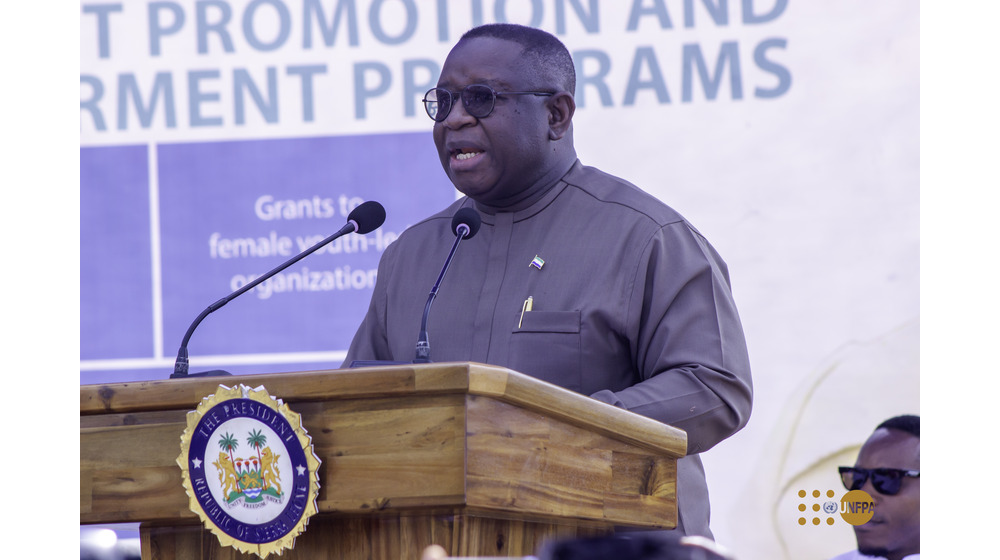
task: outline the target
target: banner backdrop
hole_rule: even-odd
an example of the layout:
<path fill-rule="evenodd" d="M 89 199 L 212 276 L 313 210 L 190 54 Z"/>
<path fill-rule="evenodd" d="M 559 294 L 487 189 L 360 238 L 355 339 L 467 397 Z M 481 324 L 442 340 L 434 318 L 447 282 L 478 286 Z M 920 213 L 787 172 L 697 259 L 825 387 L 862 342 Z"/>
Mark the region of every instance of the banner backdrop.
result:
<path fill-rule="evenodd" d="M 166 379 L 186 328 L 204 308 L 342 227 L 352 207 L 376 199 L 387 209 L 387 222 L 372 234 L 346 236 L 208 316 L 190 339 L 191 371 L 222 368 L 235 374 L 337 368 L 368 304 L 379 255 L 406 227 L 443 208 L 456 196 L 438 161 L 420 98 L 435 83 L 446 54 L 465 30 L 482 22 L 509 21 L 545 28 L 565 41 L 577 64 L 575 135 L 580 160 L 637 184 L 682 212 L 726 258 L 749 345 L 755 385 L 755 410 L 747 428 L 704 455 L 712 497 L 714 532 L 742 558 L 825 558 L 854 547 L 848 524 L 800 525 L 795 494 L 801 485 L 843 492 L 832 461 L 847 461 L 879 421 L 898 413 L 918 413 L 919 293 L 919 12 L 915 2 L 740 0 L 163 0 L 123 2 L 82 1 L 80 17 L 81 383 Z M 890 388 L 873 400 L 857 398 L 864 385 Z"/>

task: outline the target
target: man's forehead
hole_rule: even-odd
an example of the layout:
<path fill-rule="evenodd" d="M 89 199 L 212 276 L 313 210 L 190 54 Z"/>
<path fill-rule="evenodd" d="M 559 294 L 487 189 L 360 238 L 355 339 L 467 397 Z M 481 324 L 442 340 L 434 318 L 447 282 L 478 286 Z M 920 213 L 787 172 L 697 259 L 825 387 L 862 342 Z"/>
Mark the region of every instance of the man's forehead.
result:
<path fill-rule="evenodd" d="M 497 77 L 488 77 L 484 74 L 448 75 L 442 73 L 438 82 L 437 87 L 454 92 L 459 92 L 469 85 L 479 84 L 486 85 L 499 92 L 517 89 L 511 81 Z"/>
<path fill-rule="evenodd" d="M 439 85 L 462 86 L 479 83 L 497 87 L 508 87 L 526 72 L 524 62 L 519 55 L 523 48 L 517 43 L 511 41 L 486 37 L 478 37 L 460 41 L 449 54 L 444 64 L 439 81 Z"/>
<path fill-rule="evenodd" d="M 442 74 L 437 85 L 437 87 L 456 92 L 460 91 L 470 85 L 478 84 L 490 86 L 496 91 L 502 91 L 511 89 L 510 83 L 504 79 L 494 78 L 478 77 L 474 75 L 466 76 L 461 79 L 454 76 L 446 76 Z"/>
<path fill-rule="evenodd" d="M 873 433 L 862 447 L 858 457 L 858 465 L 870 468 L 919 468 L 919 437 L 899 430 L 880 428 Z M 885 464 L 866 464 L 868 463 L 887 463 Z"/>
<path fill-rule="evenodd" d="M 449 58 L 456 54 L 465 53 L 472 51 L 486 51 L 495 54 L 501 54 L 518 55 L 524 50 L 524 46 L 517 42 L 509 39 L 487 36 L 480 36 L 459 40 L 452 48 L 449 54 Z"/>

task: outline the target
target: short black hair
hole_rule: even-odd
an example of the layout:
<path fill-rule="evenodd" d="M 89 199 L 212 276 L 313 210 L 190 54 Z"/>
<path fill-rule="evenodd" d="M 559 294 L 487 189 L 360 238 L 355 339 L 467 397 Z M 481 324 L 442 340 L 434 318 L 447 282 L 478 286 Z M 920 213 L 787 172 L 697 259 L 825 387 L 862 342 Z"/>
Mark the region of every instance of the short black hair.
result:
<path fill-rule="evenodd" d="M 920 437 L 920 418 L 916 415 L 900 415 L 888 419 L 879 424 L 876 429 L 885 428 L 903 431 L 912 435 L 918 438 Z"/>
<path fill-rule="evenodd" d="M 523 47 L 522 55 L 533 67 L 538 77 L 549 77 L 565 91 L 574 94 L 576 85 L 576 75 L 574 63 L 568 50 L 562 42 L 552 34 L 534 27 L 508 23 L 493 23 L 472 28 L 462 35 L 460 42 L 469 39 L 486 37 L 515 42 Z"/>

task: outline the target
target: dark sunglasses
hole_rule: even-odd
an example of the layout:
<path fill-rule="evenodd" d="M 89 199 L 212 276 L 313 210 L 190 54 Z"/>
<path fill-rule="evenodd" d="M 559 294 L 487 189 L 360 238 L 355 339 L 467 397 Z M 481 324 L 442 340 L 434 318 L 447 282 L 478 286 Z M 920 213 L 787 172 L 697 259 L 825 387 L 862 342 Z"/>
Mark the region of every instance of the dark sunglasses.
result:
<path fill-rule="evenodd" d="M 442 88 L 433 88 L 427 91 L 422 99 L 428 116 L 436 122 L 441 122 L 445 120 L 454 106 L 455 99 L 460 96 L 466 112 L 473 117 L 480 119 L 485 118 L 491 114 L 495 106 L 497 96 L 504 95 L 524 95 L 551 96 L 555 93 L 536 91 L 510 92 L 497 92 L 487 85 L 475 84 L 466 86 L 459 94 Z"/>
<path fill-rule="evenodd" d="M 849 490 L 859 490 L 871 476 L 873 488 L 882 495 L 895 495 L 900 491 L 903 478 L 908 477 L 919 478 L 919 471 L 887 468 L 868 469 L 852 467 L 838 467 L 844 486 Z"/>

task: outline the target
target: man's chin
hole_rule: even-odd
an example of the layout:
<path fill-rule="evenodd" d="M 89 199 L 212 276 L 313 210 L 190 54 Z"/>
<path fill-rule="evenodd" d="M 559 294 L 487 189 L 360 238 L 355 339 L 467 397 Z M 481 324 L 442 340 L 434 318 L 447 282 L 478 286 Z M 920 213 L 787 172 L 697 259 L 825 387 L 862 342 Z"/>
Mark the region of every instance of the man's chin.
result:
<path fill-rule="evenodd" d="M 478 181 L 466 180 L 462 178 L 453 179 L 453 184 L 458 191 L 472 199 L 480 202 L 489 203 L 491 189 Z"/>
<path fill-rule="evenodd" d="M 859 552 L 868 556 L 880 556 L 884 557 L 888 552 L 887 544 L 888 542 L 884 530 L 880 530 L 880 525 L 862 525 L 854 528 Z"/>

